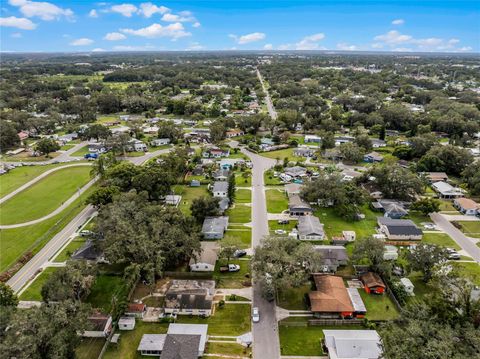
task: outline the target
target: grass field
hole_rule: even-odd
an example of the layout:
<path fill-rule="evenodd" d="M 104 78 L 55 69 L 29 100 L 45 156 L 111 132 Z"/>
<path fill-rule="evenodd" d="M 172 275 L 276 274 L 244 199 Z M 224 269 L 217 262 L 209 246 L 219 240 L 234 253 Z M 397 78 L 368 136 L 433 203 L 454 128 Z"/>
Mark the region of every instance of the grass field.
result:
<path fill-rule="evenodd" d="M 239 172 L 235 174 L 235 182 L 236 186 L 241 187 L 250 187 L 252 179 L 251 174 L 246 178 L 244 178 L 241 172 Z"/>
<path fill-rule="evenodd" d="M 449 235 L 444 233 L 424 233 L 422 241 L 431 244 L 435 244 L 439 246 L 453 248 L 460 251 L 461 247 L 452 239 L 451 239 Z"/>
<path fill-rule="evenodd" d="M 0 251 L 0 271 L 3 271 L 12 265 L 27 251 L 31 251 L 35 253 L 56 234 L 68 224 L 85 206 L 85 199 L 95 190 L 95 186 L 92 186 L 78 198 L 67 208 L 62 212 L 51 218 L 38 224 L 12 229 L 1 230 L 0 241 L 1 250 Z"/>
<path fill-rule="evenodd" d="M 58 268 L 52 267 L 48 267 L 41 272 L 41 273 L 21 295 L 19 299 L 27 301 L 42 301 L 41 290 L 44 284 L 48 279 Z"/>
<path fill-rule="evenodd" d="M 237 264 L 240 266 L 240 270 L 237 272 L 232 272 L 220 273 L 220 267 L 227 264 L 226 259 L 222 259 L 217 261 L 215 268 L 214 276 L 217 281 L 217 288 L 241 288 L 246 287 L 242 284 L 245 282 L 250 282 L 251 274 L 250 261 L 245 260 L 231 259 L 228 264 Z"/>
<path fill-rule="evenodd" d="M 476 238 L 480 238 L 480 221 L 457 221 L 457 223 L 461 225 L 461 231 L 466 235 L 470 237 Z"/>
<path fill-rule="evenodd" d="M 276 150 L 278 151 L 264 152 L 260 153 L 260 155 L 268 158 L 275 159 L 279 158 L 282 163 L 284 159 L 284 158 L 288 158 L 290 162 L 291 161 L 297 162 L 298 161 L 302 162 L 306 160 L 304 157 L 297 157 L 293 155 L 293 148 L 286 148 L 288 149 Z"/>
<path fill-rule="evenodd" d="M 396 319 L 399 315 L 398 311 L 394 304 L 391 300 L 386 294 L 382 295 L 378 295 L 370 294 L 366 293 L 364 289 L 358 289 L 359 292 L 364 303 L 366 307 L 367 311 L 366 317 L 370 320 L 391 320 Z"/>
<path fill-rule="evenodd" d="M 87 359 L 98 358 L 99 355 L 105 343 L 105 338 L 82 338 L 80 345 L 76 348 L 75 353 L 75 359 Z"/>
<path fill-rule="evenodd" d="M 269 170 L 264 173 L 264 179 L 265 185 L 269 186 L 276 185 L 282 185 L 283 187 L 284 183 L 277 177 L 273 177 L 273 171 L 271 170 Z"/>
<path fill-rule="evenodd" d="M 250 203 L 251 201 L 251 197 L 252 191 L 247 189 L 237 189 L 235 193 L 235 202 L 238 203 Z"/>
<path fill-rule="evenodd" d="M 474 262 L 451 262 L 452 266 L 457 270 L 459 274 L 468 278 L 472 281 L 475 285 L 480 286 L 480 266 L 478 263 Z"/>
<path fill-rule="evenodd" d="M 122 302 L 126 298 L 127 294 L 126 289 L 123 278 L 119 276 L 101 275 L 103 274 L 97 276 L 96 280 L 86 301 L 87 303 L 91 304 L 93 308 L 97 308 L 102 310 L 107 313 L 111 312 L 112 306 L 112 301 L 113 297 L 116 297 L 117 303 Z"/>
<path fill-rule="evenodd" d="M 185 214 L 190 215 L 190 207 L 193 199 L 204 196 L 209 196 L 207 189 L 207 186 L 203 185 L 199 187 L 192 187 L 177 185 L 174 189 L 175 194 L 183 196 L 178 208 Z"/>
<path fill-rule="evenodd" d="M 54 262 L 63 262 L 67 261 L 74 252 L 76 250 L 81 247 L 85 244 L 85 238 L 81 237 L 78 237 L 71 241 L 59 254 L 55 259 Z"/>
<path fill-rule="evenodd" d="M 251 231 L 248 227 L 244 227 L 241 229 L 228 229 L 225 233 L 224 239 L 231 239 L 235 240 L 239 248 L 246 249 L 244 248 L 249 248 L 251 244 Z"/>
<path fill-rule="evenodd" d="M 84 155 L 89 153 L 88 148 L 90 147 L 87 145 L 82 147 L 81 148 L 70 155 L 73 157 L 83 157 Z"/>
<path fill-rule="evenodd" d="M 52 212 L 73 195 L 80 188 L 90 180 L 90 168 L 84 166 L 80 167 L 73 167 L 66 169 L 62 169 L 51 174 L 13 197 L 0 205 L 1 217 L 0 224 L 13 224 L 20 223 L 39 218 Z"/>
<path fill-rule="evenodd" d="M 276 220 L 270 220 L 269 222 L 268 220 L 269 229 L 272 234 L 275 232 L 273 231 L 280 229 L 289 232 L 297 225 L 297 221 L 295 220 L 289 220 L 289 223 L 287 224 L 278 224 L 278 221 Z"/>
<path fill-rule="evenodd" d="M 238 203 L 236 204 L 235 204 L 233 208 L 230 208 L 227 212 L 228 217 L 229 215 L 229 223 L 247 223 L 251 221 L 251 207 L 244 204 Z"/>
<path fill-rule="evenodd" d="M 248 304 L 226 304 L 223 308 L 219 308 L 217 303 L 215 307 L 215 312 L 210 318 L 203 318 L 196 316 L 178 316 L 177 323 L 208 324 L 208 335 L 229 336 L 237 336 L 249 332 L 251 329 L 251 306 Z"/>
<path fill-rule="evenodd" d="M 211 359 L 213 354 L 218 354 L 220 359 L 224 355 L 238 356 L 245 357 L 250 357 L 248 356 L 251 352 L 251 348 L 246 348 L 239 344 L 233 343 L 227 343 L 209 342 L 206 346 L 205 353 L 210 355 L 207 357 Z"/>
<path fill-rule="evenodd" d="M 308 294 L 312 289 L 310 283 L 304 285 L 297 288 L 288 288 L 280 290 L 278 294 L 278 306 L 285 309 L 292 310 L 307 310 L 307 305 L 305 299 L 305 294 Z"/>
<path fill-rule="evenodd" d="M 284 187 L 277 188 L 266 190 L 266 195 L 267 213 L 282 213 L 283 211 L 288 209 L 288 199 L 284 191 Z"/>

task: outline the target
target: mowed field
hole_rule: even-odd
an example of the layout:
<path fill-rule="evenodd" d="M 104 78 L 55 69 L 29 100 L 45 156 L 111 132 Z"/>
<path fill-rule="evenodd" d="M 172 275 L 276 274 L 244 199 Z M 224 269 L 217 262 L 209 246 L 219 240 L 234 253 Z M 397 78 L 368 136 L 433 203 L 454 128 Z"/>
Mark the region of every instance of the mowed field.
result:
<path fill-rule="evenodd" d="M 0 223 L 4 225 L 11 224 L 21 223 L 39 218 L 48 214 L 60 206 L 73 195 L 90 180 L 90 167 L 71 167 L 54 172 L 25 190 L 0 205 Z"/>

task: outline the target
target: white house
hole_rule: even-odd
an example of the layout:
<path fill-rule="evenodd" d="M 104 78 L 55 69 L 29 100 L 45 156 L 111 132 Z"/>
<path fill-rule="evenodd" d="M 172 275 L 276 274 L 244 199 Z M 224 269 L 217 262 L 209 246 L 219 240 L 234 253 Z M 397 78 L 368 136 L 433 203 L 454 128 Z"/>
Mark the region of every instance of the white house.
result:
<path fill-rule="evenodd" d="M 465 215 L 474 216 L 478 214 L 480 214 L 480 205 L 471 199 L 465 198 L 456 198 L 453 202 L 453 206 L 459 210 L 459 211 Z"/>
<path fill-rule="evenodd" d="M 212 188 L 213 196 L 213 197 L 217 197 L 221 198 L 228 197 L 228 189 L 229 187 L 228 182 L 224 181 L 215 181 L 213 185 L 213 190 Z"/>
<path fill-rule="evenodd" d="M 139 140 L 135 139 L 134 139 L 130 141 L 130 145 L 133 150 L 137 152 L 143 152 L 148 151 L 148 149 L 147 145 L 143 142 Z"/>
<path fill-rule="evenodd" d="M 316 143 L 320 143 L 322 139 L 319 136 L 315 135 L 305 135 L 304 138 L 304 142 L 307 143 L 311 143 L 309 142 Z"/>
<path fill-rule="evenodd" d="M 323 228 L 323 224 L 321 224 L 319 220 L 316 216 L 310 215 L 312 216 L 300 216 L 298 219 L 298 238 L 301 240 L 312 240 L 316 241 L 319 240 L 323 240 L 325 235 Z"/>
<path fill-rule="evenodd" d="M 384 250 L 383 256 L 384 260 L 396 260 L 398 257 L 398 248 L 395 246 L 389 245 L 385 245 Z"/>
<path fill-rule="evenodd" d="M 133 317 L 121 317 L 118 322 L 118 326 L 120 330 L 133 330 L 135 327 L 136 319 Z"/>
<path fill-rule="evenodd" d="M 437 194 L 441 198 L 451 199 L 455 198 L 464 197 L 464 192 L 462 189 L 454 187 L 448 183 L 441 181 L 432 184 L 432 187 Z"/>
<path fill-rule="evenodd" d="M 152 140 L 150 144 L 155 147 L 171 144 L 169 143 L 171 142 L 169 138 L 159 138 L 161 139 L 156 139 Z"/>
<path fill-rule="evenodd" d="M 323 330 L 324 336 L 324 342 L 328 352 L 328 359 L 379 359 L 382 353 L 381 346 L 381 339 L 378 333 L 374 330 Z"/>
<path fill-rule="evenodd" d="M 191 258 L 189 265 L 191 272 L 214 272 L 215 266 L 217 259 L 217 255 L 218 247 L 215 242 L 209 242 L 201 241 L 201 248 L 200 252 L 196 256 Z"/>

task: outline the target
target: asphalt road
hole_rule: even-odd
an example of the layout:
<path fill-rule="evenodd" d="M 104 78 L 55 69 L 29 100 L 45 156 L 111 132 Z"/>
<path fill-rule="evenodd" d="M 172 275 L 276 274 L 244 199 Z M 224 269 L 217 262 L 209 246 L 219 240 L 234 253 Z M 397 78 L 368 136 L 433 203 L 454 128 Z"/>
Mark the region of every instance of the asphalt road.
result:
<path fill-rule="evenodd" d="M 280 358 L 280 346 L 278 332 L 278 326 L 276 318 L 275 306 L 275 302 L 269 302 L 262 298 L 260 288 L 254 281 L 253 290 L 253 306 L 259 308 L 260 318 L 260 323 L 253 323 L 253 338 L 254 342 L 253 349 L 253 356 L 257 359 L 276 359 Z M 254 248 L 260 245 L 262 238 L 269 234 L 266 205 L 264 182 L 263 172 L 275 164 L 275 160 L 269 159 L 250 152 L 246 150 L 241 151 L 251 159 L 253 165 L 252 184 L 252 247 Z"/>
<path fill-rule="evenodd" d="M 257 76 L 262 86 L 263 91 L 266 95 L 265 100 L 267 107 L 267 109 L 269 113 L 271 118 L 275 120 L 277 119 L 277 113 L 275 109 L 271 100 L 271 98 L 268 91 L 265 86 L 262 75 L 261 74 L 259 70 L 257 68 Z"/>
<path fill-rule="evenodd" d="M 432 213 L 430 216 L 432 220 L 438 228 L 442 230 L 446 233 L 471 257 L 478 263 L 480 263 L 480 249 L 473 241 L 463 234 L 460 230 L 455 227 L 449 222 L 445 216 L 440 213 Z"/>

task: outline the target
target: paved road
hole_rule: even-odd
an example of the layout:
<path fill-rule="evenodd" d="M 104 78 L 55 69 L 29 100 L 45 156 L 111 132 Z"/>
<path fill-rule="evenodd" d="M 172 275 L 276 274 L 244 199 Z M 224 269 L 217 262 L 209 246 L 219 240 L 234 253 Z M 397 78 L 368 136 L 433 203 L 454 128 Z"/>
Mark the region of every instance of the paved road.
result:
<path fill-rule="evenodd" d="M 257 76 L 262 86 L 263 91 L 266 95 L 265 100 L 267 107 L 267 109 L 269 113 L 271 118 L 275 120 L 277 119 L 277 113 L 275 109 L 271 100 L 271 98 L 267 89 L 264 83 L 263 78 L 259 70 L 257 68 Z"/>
<path fill-rule="evenodd" d="M 434 213 L 430 215 L 432 220 L 436 225 L 440 229 L 446 233 L 471 257 L 477 262 L 480 263 L 480 248 L 476 245 L 474 241 L 463 234 L 460 230 L 455 227 L 447 220 L 446 216 L 440 213 Z"/>
<path fill-rule="evenodd" d="M 280 358 L 280 347 L 278 333 L 278 326 L 276 318 L 275 303 L 267 301 L 261 297 L 261 289 L 255 282 L 253 288 L 253 306 L 258 307 L 261 319 L 259 323 L 253 324 L 253 335 L 254 339 L 253 354 L 254 358 L 259 359 L 276 359 Z M 252 244 L 253 248 L 259 246 L 263 237 L 269 234 L 265 196 L 264 179 L 263 175 L 265 170 L 271 167 L 275 164 L 275 160 L 263 157 L 243 149 L 242 152 L 251 159 L 253 166 L 252 191 Z"/>
<path fill-rule="evenodd" d="M 39 252 L 16 273 L 11 279 L 7 281 L 7 284 L 17 293 L 35 274 L 66 242 L 89 217 L 92 216 L 95 210 L 92 206 L 87 206 L 67 225 L 46 244 Z"/>

